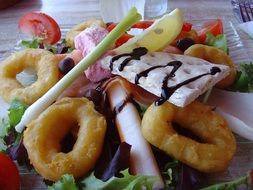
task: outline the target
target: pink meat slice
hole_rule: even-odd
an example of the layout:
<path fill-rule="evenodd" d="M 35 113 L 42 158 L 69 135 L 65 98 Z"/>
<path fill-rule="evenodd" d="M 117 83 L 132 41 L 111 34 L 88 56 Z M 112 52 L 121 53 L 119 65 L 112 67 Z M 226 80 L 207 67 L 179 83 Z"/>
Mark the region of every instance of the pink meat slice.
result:
<path fill-rule="evenodd" d="M 81 51 L 84 57 L 94 49 L 105 37 L 108 33 L 108 32 L 105 28 L 98 26 L 92 26 L 94 27 L 87 28 L 78 35 L 75 38 L 75 48 Z M 101 67 L 100 60 L 98 60 L 95 64 L 91 65 L 85 72 L 86 76 L 89 80 L 93 82 L 97 82 L 102 80 L 111 76 L 111 74 L 110 70 L 105 69 Z"/>

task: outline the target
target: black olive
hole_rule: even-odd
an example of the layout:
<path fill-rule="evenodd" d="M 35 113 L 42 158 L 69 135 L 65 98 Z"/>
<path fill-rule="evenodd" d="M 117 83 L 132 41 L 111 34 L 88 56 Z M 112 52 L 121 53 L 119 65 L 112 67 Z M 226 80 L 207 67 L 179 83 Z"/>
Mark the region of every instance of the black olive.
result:
<path fill-rule="evenodd" d="M 183 52 L 191 46 L 195 44 L 195 41 L 193 39 L 189 38 L 184 38 L 177 41 L 177 46 L 182 52 L 183 50 Z"/>
<path fill-rule="evenodd" d="M 68 57 L 66 58 L 65 58 L 59 62 L 58 66 L 60 71 L 63 75 L 67 74 L 75 65 L 74 60 L 72 58 Z"/>
<path fill-rule="evenodd" d="M 60 43 L 56 45 L 57 49 L 57 54 L 63 54 L 68 52 L 69 47 L 62 43 Z"/>

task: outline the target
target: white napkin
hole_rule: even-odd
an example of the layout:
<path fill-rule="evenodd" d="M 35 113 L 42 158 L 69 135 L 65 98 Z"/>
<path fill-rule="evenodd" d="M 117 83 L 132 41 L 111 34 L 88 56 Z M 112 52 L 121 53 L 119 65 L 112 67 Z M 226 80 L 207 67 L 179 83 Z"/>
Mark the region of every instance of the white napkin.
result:
<path fill-rule="evenodd" d="M 100 0 L 100 12 L 104 22 L 120 22 L 122 19 L 128 12 L 132 7 L 136 7 L 138 11 L 142 16 L 143 19 L 144 14 L 144 10 L 145 0 Z"/>
<path fill-rule="evenodd" d="M 242 23 L 238 25 L 238 28 L 245 32 L 247 34 L 252 38 L 253 38 L 253 21 L 249 21 L 249 22 Z"/>

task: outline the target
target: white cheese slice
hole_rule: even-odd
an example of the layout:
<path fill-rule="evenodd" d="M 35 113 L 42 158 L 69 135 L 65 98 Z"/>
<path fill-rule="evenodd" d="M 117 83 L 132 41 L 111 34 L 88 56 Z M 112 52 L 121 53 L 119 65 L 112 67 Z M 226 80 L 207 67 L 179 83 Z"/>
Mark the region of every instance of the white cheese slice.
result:
<path fill-rule="evenodd" d="M 201 59 L 188 56 L 182 55 L 171 54 L 163 52 L 154 52 L 141 56 L 140 60 L 132 60 L 124 67 L 123 71 L 119 71 L 119 66 L 125 59 L 131 56 L 124 56 L 113 62 L 113 68 L 112 73 L 121 76 L 126 79 L 132 83 L 135 83 L 135 78 L 137 74 L 151 67 L 158 65 L 165 65 L 172 61 L 178 61 L 182 62 L 182 66 L 176 71 L 175 76 L 168 80 L 167 86 L 170 87 L 176 85 L 183 82 L 188 79 L 207 73 L 209 73 L 212 67 L 219 67 L 221 71 L 213 75 L 206 75 L 194 81 L 182 86 L 175 91 L 170 97 L 168 101 L 179 107 L 183 107 L 195 100 L 198 96 L 202 94 L 217 83 L 219 81 L 226 77 L 229 73 L 229 67 L 224 65 L 213 64 Z M 147 77 L 140 77 L 138 85 L 157 96 L 160 97 L 161 95 L 163 80 L 172 70 L 173 68 L 171 65 L 166 67 L 158 68 L 153 70 L 149 72 Z M 101 61 L 103 68 L 109 69 L 110 63 L 113 56 L 108 56 Z"/>

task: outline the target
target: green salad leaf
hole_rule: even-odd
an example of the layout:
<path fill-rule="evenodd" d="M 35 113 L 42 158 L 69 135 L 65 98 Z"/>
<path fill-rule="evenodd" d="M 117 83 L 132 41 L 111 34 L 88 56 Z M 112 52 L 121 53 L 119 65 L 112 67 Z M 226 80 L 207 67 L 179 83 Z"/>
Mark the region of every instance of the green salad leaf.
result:
<path fill-rule="evenodd" d="M 16 99 L 15 99 L 11 102 L 9 110 L 9 122 L 11 127 L 13 127 L 17 125 L 20 121 L 22 117 L 22 116 L 27 108 L 28 108 L 28 105 L 27 105 Z"/>
<path fill-rule="evenodd" d="M 167 163 L 166 164 L 163 171 L 162 172 L 162 176 L 164 180 L 165 184 L 165 189 L 167 190 L 172 189 L 176 189 L 178 174 L 179 176 L 178 169 L 179 165 L 179 161 L 177 160 L 173 160 Z"/>
<path fill-rule="evenodd" d="M 0 152 L 5 152 L 7 148 L 7 146 L 4 140 L 5 137 L 7 136 L 10 129 L 10 126 L 8 118 L 1 118 L 0 123 Z"/>
<path fill-rule="evenodd" d="M 158 177 L 154 176 L 144 176 L 138 175 L 134 176 L 129 174 L 128 169 L 125 170 L 120 173 L 124 176 L 120 178 L 116 177 L 111 177 L 108 181 L 104 182 L 96 178 L 92 172 L 90 176 L 81 181 L 81 185 L 83 186 L 82 190 L 95 190 L 93 189 L 102 190 L 112 190 L 110 189 L 117 190 L 138 190 L 143 188 L 141 187 L 145 187 L 147 190 L 151 190 L 153 186 L 154 182 L 158 180 Z"/>
<path fill-rule="evenodd" d="M 226 38 L 225 34 L 220 34 L 216 36 L 215 37 L 212 33 L 208 32 L 206 33 L 206 37 L 207 35 L 206 42 L 205 41 L 206 45 L 212 46 L 222 50 L 223 51 L 227 54 L 228 54 L 227 38 Z"/>
<path fill-rule="evenodd" d="M 23 48 L 34 48 L 36 49 L 41 47 L 41 45 L 43 49 L 49 50 L 53 52 L 54 54 L 57 53 L 57 47 L 53 45 L 44 44 L 42 43 L 42 39 L 38 37 L 32 37 L 31 39 L 23 40 L 22 39 L 18 45 L 19 46 Z"/>
<path fill-rule="evenodd" d="M 27 48 L 38 48 L 40 43 L 41 43 L 41 39 L 37 37 L 33 37 L 32 39 L 28 40 L 21 40 L 19 44 L 20 47 Z"/>
<path fill-rule="evenodd" d="M 10 106 L 8 110 L 9 111 L 8 116 L 7 118 L 1 118 L 0 121 L 0 152 L 5 152 L 7 148 L 7 146 L 4 139 L 8 136 L 12 128 L 14 128 L 17 123 L 21 120 L 21 118 L 28 106 L 29 105 L 27 105 L 23 103 L 18 100 L 14 99 L 10 104 Z M 20 137 L 20 135 L 16 135 L 17 139 L 16 140 L 18 141 Z"/>
<path fill-rule="evenodd" d="M 252 170 L 246 174 L 246 175 L 234 180 L 230 182 L 228 182 L 212 185 L 211 186 L 200 189 L 201 190 L 233 190 L 240 189 L 240 188 L 243 184 L 244 188 L 244 189 L 248 189 L 248 190 L 252 189 L 253 177 L 253 170 Z"/>
<path fill-rule="evenodd" d="M 75 180 L 73 176 L 68 174 L 64 174 L 66 175 L 63 175 L 61 179 L 57 182 L 52 185 L 53 186 L 48 187 L 49 190 L 78 190 L 78 187 L 76 185 Z"/>
<path fill-rule="evenodd" d="M 238 71 L 237 76 L 237 78 L 235 82 L 232 87 L 232 91 L 247 92 L 253 92 L 253 64 L 251 61 L 249 64 L 245 63 L 241 63 L 240 66 L 240 71 Z"/>
<path fill-rule="evenodd" d="M 111 177 L 109 180 L 105 181 L 105 182 L 95 177 L 94 172 L 93 171 L 90 175 L 78 182 L 78 184 L 75 183 L 73 176 L 67 174 L 62 176 L 62 179 L 57 182 L 51 186 L 50 185 L 49 190 L 75 190 L 79 189 L 84 190 L 133 190 L 139 190 L 143 188 L 143 187 L 148 190 L 152 190 L 153 184 L 158 180 L 158 176 L 146 176 L 138 175 L 134 176 L 129 174 L 128 169 L 125 170 L 121 172 L 122 176 L 123 177 Z"/>
<path fill-rule="evenodd" d="M 7 146 L 4 140 L 0 137 L 0 153 L 5 152 L 7 148 Z"/>

